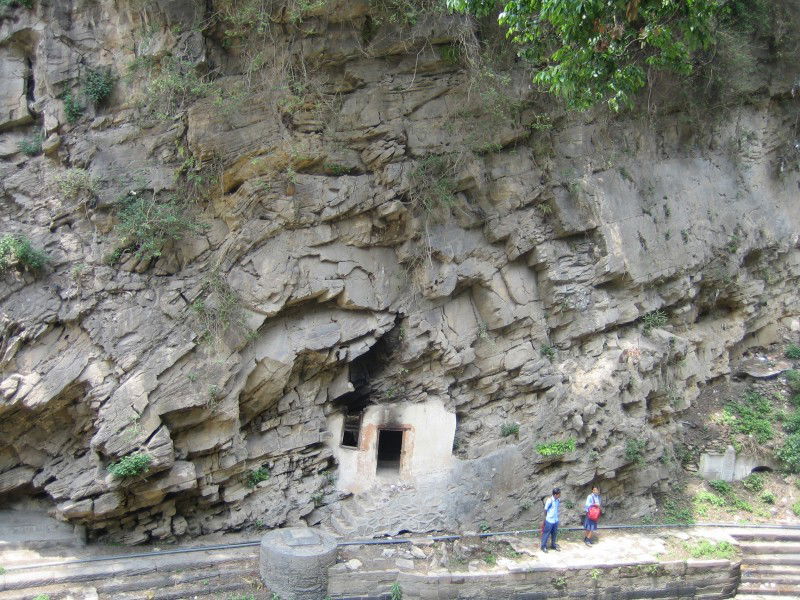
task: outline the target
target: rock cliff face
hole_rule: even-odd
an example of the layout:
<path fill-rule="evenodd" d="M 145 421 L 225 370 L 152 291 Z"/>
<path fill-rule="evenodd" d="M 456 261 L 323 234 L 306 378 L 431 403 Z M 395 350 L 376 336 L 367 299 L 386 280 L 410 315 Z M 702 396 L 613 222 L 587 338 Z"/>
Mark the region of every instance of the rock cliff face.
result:
<path fill-rule="evenodd" d="M 796 77 L 797 40 L 784 39 L 781 54 L 763 52 L 730 100 L 706 112 L 676 99 L 676 82 L 657 81 L 642 106 L 625 115 L 563 113 L 532 89 L 529 76 L 514 61 L 492 70 L 466 51 L 479 26 L 451 15 L 393 18 L 390 2 L 44 0 L 8 8 L 0 21 L 0 167 L 3 234 L 25 235 L 50 258 L 41 275 L 7 267 L 0 283 L 0 501 L 9 506 L 40 505 L 100 536 L 133 542 L 256 526 L 322 522 L 347 534 L 528 524 L 538 516 L 538 500 L 557 484 L 573 499 L 597 481 L 626 520 L 652 511 L 654 493 L 669 490 L 681 418 L 703 385 L 728 374 L 730 361 L 751 346 L 771 342 L 798 317 L 797 287 L 800 277 Z M 116 233 L 122 204 L 138 197 L 150 208 L 173 204 L 196 225 L 150 257 Z M 115 479 L 106 467 L 135 452 L 151 457 L 147 474 Z M 114 91 L 94 107 L 86 96 L 86 76 L 109 68 Z M 381 413 L 343 449 L 346 416 L 364 418 L 378 407 Z M 440 431 L 453 456 L 420 456 Z M 380 428 L 405 432 L 400 449 L 378 439 Z M 540 445 L 571 440 L 577 448 L 550 456 Z M 787 1 L 784 19 L 797 32 L 798 3 Z M 436 405 L 453 421 L 412 407 Z"/>

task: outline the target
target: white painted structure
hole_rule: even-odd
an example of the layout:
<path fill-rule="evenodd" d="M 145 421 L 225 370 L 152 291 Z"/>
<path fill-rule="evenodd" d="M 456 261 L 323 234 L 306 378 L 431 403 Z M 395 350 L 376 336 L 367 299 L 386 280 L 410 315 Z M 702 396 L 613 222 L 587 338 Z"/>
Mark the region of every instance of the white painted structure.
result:
<path fill-rule="evenodd" d="M 388 476 L 396 481 L 411 482 L 419 477 L 448 470 L 453 462 L 452 449 L 456 425 L 455 414 L 446 410 L 440 400 L 431 400 L 424 403 L 407 403 L 368 405 L 363 413 L 357 447 L 342 446 L 344 416 L 341 412 L 328 416 L 328 428 L 332 435 L 328 442 L 338 463 L 337 489 L 345 492 L 358 493 L 372 486 L 378 478 L 378 443 L 381 430 L 402 431 L 402 448 L 400 454 L 399 468 L 381 472 L 380 477 L 382 481 Z"/>
<path fill-rule="evenodd" d="M 712 453 L 705 453 L 701 455 L 699 465 L 699 473 L 704 479 L 711 480 L 736 481 L 743 479 L 753 472 L 753 470 L 766 467 L 772 470 L 776 467 L 772 460 L 765 459 L 743 454 L 738 455 L 733 447 L 729 445 L 724 454 Z"/>

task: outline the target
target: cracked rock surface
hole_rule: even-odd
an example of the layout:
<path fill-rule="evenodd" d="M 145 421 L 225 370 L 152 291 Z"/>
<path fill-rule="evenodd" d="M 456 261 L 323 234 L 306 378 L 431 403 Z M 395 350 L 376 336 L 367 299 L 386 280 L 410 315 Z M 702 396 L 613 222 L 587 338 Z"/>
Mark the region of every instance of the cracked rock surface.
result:
<path fill-rule="evenodd" d="M 539 500 L 556 484 L 573 498 L 597 481 L 611 500 L 606 509 L 634 518 L 651 513 L 654 493 L 669 491 L 682 416 L 705 384 L 728 376 L 745 349 L 773 341 L 798 322 L 800 276 L 798 171 L 782 169 L 798 105 L 792 91 L 796 53 L 761 70 L 748 84 L 752 101 L 732 103 L 706 121 L 692 123 L 667 87 L 653 90 L 654 115 L 562 112 L 536 93 L 521 66 L 511 66 L 503 92 L 522 106 L 511 115 L 494 116 L 465 68 L 443 59 L 441 51 L 473 24 L 448 15 L 407 26 L 381 24 L 370 41 L 362 35 L 374 9 L 367 1 L 330 2 L 306 15 L 299 25 L 273 14 L 269 47 L 292 64 L 313 65 L 316 91 L 298 90 L 276 70 L 247 71 L 248 48 L 225 42 L 217 27 L 202 27 L 221 3 L 43 1 L 0 18 L 0 234 L 25 235 L 50 258 L 41 276 L 11 268 L 0 276 L 0 501 L 10 506 L 43 508 L 97 536 L 132 543 L 246 528 L 321 523 L 359 534 L 525 525 L 537 517 Z M 371 364 L 365 385 L 374 404 L 439 402 L 457 418 L 453 462 L 446 472 L 349 498 L 337 488 L 330 418 L 364 372 L 362 363 Z M 134 193 L 162 199 L 185 193 L 206 169 L 215 172 L 207 189 L 185 207 L 205 225 L 146 261 L 127 252 L 113 265 L 117 198 Z M 176 56 L 230 92 L 225 109 L 216 97 L 190 97 L 166 120 L 146 112 L 147 75 L 125 75 L 128 63 Z M 87 67 L 110 67 L 117 75 L 111 97 L 70 124 L 64 108 L 64 92 L 78 93 Z M 152 457 L 147 474 L 115 480 L 107 465 L 138 451 Z M 69 168 L 84 169 L 98 184 L 69 196 L 59 183 Z M 537 445 L 574 438 L 578 449 L 561 456 L 540 456 Z M 46 153 L 27 157 L 17 144 L 41 132 Z M 630 438 L 644 443 L 642 465 L 625 454 Z M 430 206 L 434 186 L 445 186 L 450 200 Z M 664 322 L 643 329 L 643 319 L 658 310 Z M 260 467 L 270 476 L 254 485 L 247 476 Z M 516 434 L 500 435 L 509 423 L 519 424 Z M 203 323 L 202 314 L 218 316 L 222 323 Z"/>

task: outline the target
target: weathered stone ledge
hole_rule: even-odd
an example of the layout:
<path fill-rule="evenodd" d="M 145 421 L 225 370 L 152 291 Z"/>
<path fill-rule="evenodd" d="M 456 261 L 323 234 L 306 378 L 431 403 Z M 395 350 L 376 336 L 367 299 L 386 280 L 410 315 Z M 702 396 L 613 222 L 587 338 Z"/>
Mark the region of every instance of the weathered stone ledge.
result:
<path fill-rule="evenodd" d="M 555 568 L 538 565 L 527 566 L 517 571 L 507 570 L 476 573 L 472 572 L 414 573 L 397 570 L 383 570 L 350 572 L 338 565 L 329 571 L 329 591 L 331 598 L 338 600 L 363 600 L 383 598 L 396 582 L 402 589 L 405 597 L 423 600 L 475 599 L 492 597 L 525 600 L 576 597 L 609 598 L 681 598 L 688 597 L 710 599 L 733 597 L 740 579 L 740 562 L 728 560 L 679 560 L 667 562 L 611 562 L 565 568 Z"/>

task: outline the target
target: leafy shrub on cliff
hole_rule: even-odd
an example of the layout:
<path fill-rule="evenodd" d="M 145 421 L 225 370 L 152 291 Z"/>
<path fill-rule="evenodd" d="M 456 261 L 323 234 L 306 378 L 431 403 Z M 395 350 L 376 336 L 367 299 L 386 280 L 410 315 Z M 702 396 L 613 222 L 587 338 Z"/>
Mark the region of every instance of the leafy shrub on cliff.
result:
<path fill-rule="evenodd" d="M 13 267 L 21 268 L 26 271 L 37 272 L 41 270 L 45 265 L 47 261 L 47 256 L 44 252 L 33 247 L 29 239 L 25 236 L 10 234 L 5 234 L 0 239 L 0 273 L 4 272 Z"/>
<path fill-rule="evenodd" d="M 118 219 L 115 232 L 120 242 L 120 247 L 110 262 L 116 262 L 125 251 L 130 251 L 141 260 L 149 260 L 159 257 L 165 245 L 169 242 L 178 241 L 188 234 L 202 231 L 204 227 L 192 216 L 187 213 L 187 207 L 174 198 L 159 200 L 154 193 L 149 193 L 142 190 L 132 192 L 117 199 L 115 212 Z"/>
<path fill-rule="evenodd" d="M 777 458 L 783 462 L 787 470 L 794 473 L 800 473 L 800 433 L 795 433 L 786 438 L 782 447 L 777 450 L 776 454 Z"/>
<path fill-rule="evenodd" d="M 88 100 L 96 107 L 106 101 L 113 91 L 114 85 L 116 79 L 110 68 L 101 68 L 99 69 L 92 69 L 88 70 L 85 76 L 83 88 L 83 93 Z"/>
<path fill-rule="evenodd" d="M 643 453 L 646 448 L 647 442 L 643 440 L 634 439 L 630 439 L 626 442 L 625 455 L 625 459 L 636 464 L 644 464 L 644 455 Z"/>
<path fill-rule="evenodd" d="M 565 440 L 536 445 L 536 449 L 539 454 L 543 456 L 559 456 L 574 451 L 576 447 L 576 443 L 574 439 Z"/>
<path fill-rule="evenodd" d="M 66 199 L 75 200 L 82 192 L 86 192 L 90 194 L 96 194 L 97 182 L 85 169 L 77 168 L 71 168 L 58 177 L 56 181 L 59 189 Z"/>
<path fill-rule="evenodd" d="M 152 457 L 144 453 L 137 453 L 124 457 L 118 461 L 113 463 L 108 466 L 107 470 L 111 473 L 114 478 L 123 479 L 135 477 L 148 471 L 152 462 Z"/>
<path fill-rule="evenodd" d="M 784 354 L 788 358 L 794 360 L 800 359 L 800 346 L 794 344 L 790 344 L 786 349 Z"/>
<path fill-rule="evenodd" d="M 84 112 L 84 108 L 71 92 L 72 91 L 68 91 L 62 95 L 64 106 L 64 110 L 68 123 L 72 124 L 76 123 Z"/>

